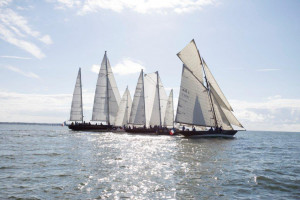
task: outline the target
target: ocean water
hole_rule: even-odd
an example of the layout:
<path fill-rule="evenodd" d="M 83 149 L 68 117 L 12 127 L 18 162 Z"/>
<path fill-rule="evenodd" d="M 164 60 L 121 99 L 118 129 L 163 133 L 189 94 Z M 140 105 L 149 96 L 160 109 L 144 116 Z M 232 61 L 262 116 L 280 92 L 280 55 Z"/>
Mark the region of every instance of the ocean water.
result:
<path fill-rule="evenodd" d="M 2 125 L 0 127 L 0 199 L 300 199 L 300 133 L 274 132 L 255 132 L 249 131 L 237 133 L 235 139 L 188 139 L 176 136 L 148 136 L 106 133 L 75 132 L 69 131 L 67 127 L 28 125 Z"/>

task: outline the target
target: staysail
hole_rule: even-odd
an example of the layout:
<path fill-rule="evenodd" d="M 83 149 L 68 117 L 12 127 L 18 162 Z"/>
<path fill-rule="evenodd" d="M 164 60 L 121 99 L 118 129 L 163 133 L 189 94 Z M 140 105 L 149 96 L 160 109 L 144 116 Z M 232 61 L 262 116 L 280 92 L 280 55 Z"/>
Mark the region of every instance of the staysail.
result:
<path fill-rule="evenodd" d="M 167 104 L 166 109 L 165 115 L 164 122 L 163 126 L 166 127 L 173 127 L 174 125 L 174 115 L 173 98 L 173 88 L 170 92 Z"/>
<path fill-rule="evenodd" d="M 143 70 L 142 69 L 137 83 L 137 84 L 133 99 L 131 111 L 130 113 L 129 124 L 136 125 L 146 125 L 145 103 L 145 99 L 144 86 Z"/>
<path fill-rule="evenodd" d="M 119 108 L 115 121 L 115 126 L 119 126 L 128 125 L 130 114 L 132 103 L 132 101 L 130 93 L 127 87 L 123 95 L 120 103 Z"/>
<path fill-rule="evenodd" d="M 109 60 L 108 60 L 106 52 L 105 53 L 105 54 L 101 64 L 101 67 L 98 76 L 94 100 L 93 112 L 92 117 L 92 121 L 104 121 L 107 123 L 113 124 L 114 121 L 117 114 L 118 109 L 120 100 L 120 95 L 117 86 L 116 82 L 113 75 Z"/>
<path fill-rule="evenodd" d="M 82 91 L 81 74 L 81 69 L 80 67 L 78 73 L 74 90 L 73 95 L 71 108 L 70 115 L 70 121 L 79 121 L 83 122 L 83 110 L 82 95 Z"/>

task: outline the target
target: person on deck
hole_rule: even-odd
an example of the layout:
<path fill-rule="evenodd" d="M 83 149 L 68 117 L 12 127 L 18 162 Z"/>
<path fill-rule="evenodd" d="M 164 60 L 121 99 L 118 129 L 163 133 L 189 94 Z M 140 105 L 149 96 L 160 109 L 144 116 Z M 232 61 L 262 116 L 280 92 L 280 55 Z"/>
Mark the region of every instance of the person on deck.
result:
<path fill-rule="evenodd" d="M 196 131 L 195 126 L 193 126 L 193 131 Z"/>
<path fill-rule="evenodd" d="M 182 131 L 185 131 L 185 126 L 183 126 L 182 129 Z"/>

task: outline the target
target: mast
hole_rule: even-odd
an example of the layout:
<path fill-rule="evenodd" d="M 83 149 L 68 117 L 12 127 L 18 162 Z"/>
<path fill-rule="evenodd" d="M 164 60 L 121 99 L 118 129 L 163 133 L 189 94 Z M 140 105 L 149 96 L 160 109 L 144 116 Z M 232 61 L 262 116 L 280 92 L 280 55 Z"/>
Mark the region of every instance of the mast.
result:
<path fill-rule="evenodd" d="M 80 74 L 80 87 L 81 101 L 81 110 L 82 122 L 83 124 L 83 107 L 82 94 L 82 86 L 81 73 L 81 68 L 79 68 Z"/>
<path fill-rule="evenodd" d="M 159 86 L 159 78 L 158 71 L 156 71 L 157 77 L 157 87 L 156 85 L 157 89 L 158 95 L 159 112 L 160 126 L 162 126 L 161 113 L 160 97 Z"/>
<path fill-rule="evenodd" d="M 128 106 L 129 95 L 128 97 L 129 93 L 130 92 L 127 92 L 127 108 L 126 106 L 127 112 L 127 117 L 126 115 L 127 120 L 127 126 L 129 123 L 128 112 L 129 104 Z M 128 87 L 128 85 L 126 90 L 128 91 Z M 126 112 L 124 113 L 126 114 Z"/>
<path fill-rule="evenodd" d="M 142 82 L 143 92 L 144 106 L 144 118 L 145 124 L 144 124 L 146 127 L 146 108 L 145 103 L 146 105 L 145 98 L 145 92 L 144 81 L 144 77 L 143 68 L 142 70 Z"/>
<path fill-rule="evenodd" d="M 173 104 L 174 106 L 173 101 L 173 89 L 171 90 L 172 94 L 172 119 L 173 129 L 174 127 L 174 109 Z"/>
<path fill-rule="evenodd" d="M 211 94 L 210 85 L 207 79 L 205 70 L 204 69 L 203 63 L 203 59 L 204 58 L 200 57 L 201 60 L 201 64 L 203 69 L 204 75 L 205 78 L 208 91 L 208 94 L 212 108 L 213 113 L 215 122 L 215 126 L 217 127 L 218 125 L 217 118 L 216 120 L 216 115 L 212 99 Z M 198 55 L 200 56 L 200 54 Z M 198 52 L 199 54 L 199 51 Z"/>
<path fill-rule="evenodd" d="M 107 118 L 106 120 L 108 126 L 110 123 L 109 108 L 109 95 L 108 82 L 109 84 L 108 78 L 108 74 L 107 59 L 107 51 L 105 51 L 105 55 L 106 63 L 105 61 L 106 71 L 106 94 L 107 98 L 106 96 L 107 100 L 107 115 L 106 119 Z"/>

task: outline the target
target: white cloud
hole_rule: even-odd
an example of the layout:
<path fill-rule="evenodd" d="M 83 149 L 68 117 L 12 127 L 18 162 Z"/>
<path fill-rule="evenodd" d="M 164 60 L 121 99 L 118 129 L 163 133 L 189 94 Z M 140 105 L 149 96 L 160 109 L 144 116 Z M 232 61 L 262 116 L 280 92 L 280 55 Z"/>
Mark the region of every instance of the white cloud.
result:
<path fill-rule="evenodd" d="M 259 69 L 256 71 L 265 72 L 274 71 L 278 71 L 281 69 L 271 68 L 267 68 L 263 69 Z"/>
<path fill-rule="evenodd" d="M 41 36 L 40 41 L 41 41 L 46 44 L 49 45 L 53 43 L 51 37 L 48 35 L 46 35 L 42 37 Z"/>
<path fill-rule="evenodd" d="M 277 96 L 266 98 L 268 99 L 258 102 L 251 102 L 235 100 L 230 101 L 235 111 L 234 113 L 239 120 L 243 124 L 246 129 L 253 130 L 261 130 L 284 131 L 300 131 L 300 99 L 287 99 L 277 95 Z"/>
<path fill-rule="evenodd" d="M 122 59 L 124 60 L 113 67 L 112 68 L 112 69 L 115 74 L 124 75 L 139 73 L 141 70 L 141 69 L 145 70 L 145 67 L 140 64 L 140 62 L 138 62 L 134 61 L 129 58 L 125 58 L 127 59 Z"/>
<path fill-rule="evenodd" d="M 131 10 L 138 13 L 144 14 L 153 12 L 158 13 L 169 13 L 167 12 L 184 13 L 191 12 L 197 10 L 201 10 L 204 6 L 213 5 L 217 5 L 216 0 L 146 0 L 148 1 L 142 0 L 85 0 L 81 1 L 61 0 L 57 0 L 56 3 L 57 3 L 56 7 L 61 9 L 74 8 L 79 9 L 78 14 L 82 15 L 93 12 L 97 12 L 103 10 L 111 10 L 115 12 L 121 12 L 126 9 Z"/>
<path fill-rule="evenodd" d="M 99 73 L 100 69 L 100 65 L 99 65 L 93 64 L 95 65 L 92 65 L 91 71 L 97 74 Z"/>
<path fill-rule="evenodd" d="M 17 13 L 11 9 L 6 7 L 11 1 L 5 1 L 0 3 L 0 39 L 12 44 L 28 52 L 34 56 L 40 59 L 45 57 L 45 55 L 38 46 L 31 41 L 30 38 L 36 39 L 41 41 L 46 44 L 52 44 L 51 36 L 47 35 L 41 35 L 41 33 L 31 28 L 27 20 L 22 16 Z"/>
<path fill-rule="evenodd" d="M 31 78 L 40 79 L 40 77 L 36 74 L 32 72 L 25 72 L 18 68 L 11 66 L 3 66 L 6 68 L 12 71 L 20 74 L 27 77 Z"/>
<path fill-rule="evenodd" d="M 72 97 L 71 92 L 68 94 L 52 94 L 48 95 L 42 94 L 29 94 L 10 92 L 4 91 L 0 89 L 0 105 L 6 105 L 0 107 L 0 121 L 5 122 L 39 122 L 60 123 L 68 119 L 70 114 L 71 103 Z M 84 119 L 89 121 L 91 114 L 93 99 L 93 93 L 89 93 L 83 92 Z"/>
<path fill-rule="evenodd" d="M 129 58 L 125 58 L 127 59 L 124 59 L 113 67 L 112 66 L 112 70 L 114 74 L 125 75 L 139 73 L 143 68 L 145 71 L 145 67 L 140 64 L 140 62 L 134 61 Z M 98 74 L 100 69 L 100 65 L 92 65 L 91 71 Z"/>
<path fill-rule="evenodd" d="M 24 57 L 14 56 L 9 56 L 3 55 L 5 56 L 0 56 L 2 58 L 16 59 L 19 59 L 28 60 L 33 58 Z"/>

